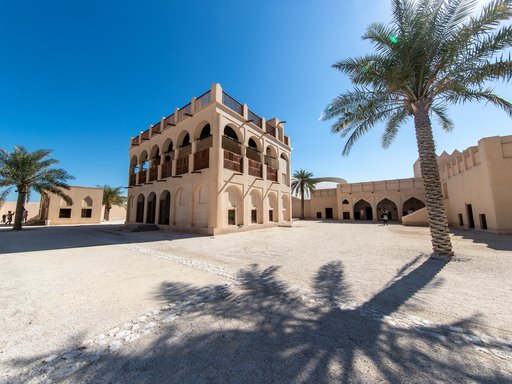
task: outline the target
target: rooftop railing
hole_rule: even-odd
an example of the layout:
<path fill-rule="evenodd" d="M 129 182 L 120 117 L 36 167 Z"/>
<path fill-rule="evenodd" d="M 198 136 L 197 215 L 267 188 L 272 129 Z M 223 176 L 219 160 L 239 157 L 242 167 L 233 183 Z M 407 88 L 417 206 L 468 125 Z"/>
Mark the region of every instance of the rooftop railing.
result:
<path fill-rule="evenodd" d="M 275 127 L 267 122 L 265 131 L 269 134 L 274 137 L 276 137 L 276 127 Z"/>
<path fill-rule="evenodd" d="M 255 125 L 261 128 L 262 128 L 262 118 L 250 110 L 248 110 L 248 119 L 252 121 Z"/>
<path fill-rule="evenodd" d="M 137 135 L 135 138 L 134 136 L 131 140 L 131 145 L 134 146 L 139 145 L 139 138 Z"/>
<path fill-rule="evenodd" d="M 199 109 L 203 108 L 210 104 L 211 102 L 211 90 L 210 90 L 205 93 L 197 98 L 196 101 L 196 110 Z"/>
<path fill-rule="evenodd" d="M 243 105 L 229 95 L 225 92 L 223 90 L 222 99 L 222 103 L 234 111 L 241 115 L 243 114 Z"/>
<path fill-rule="evenodd" d="M 152 135 L 155 134 L 161 133 L 161 127 L 160 129 L 161 125 L 160 122 L 157 123 L 151 126 L 151 131 Z"/>
<path fill-rule="evenodd" d="M 176 115 L 172 114 L 165 118 L 164 123 L 164 129 L 165 129 L 171 126 L 176 124 L 175 120 L 175 116 Z"/>
<path fill-rule="evenodd" d="M 150 131 L 148 128 L 147 130 L 141 133 L 141 139 L 144 140 L 149 140 Z"/>
<path fill-rule="evenodd" d="M 192 107 L 191 103 L 190 103 L 179 109 L 178 113 L 178 117 L 177 121 L 179 122 L 182 121 L 188 117 L 190 117 L 192 111 L 191 108 Z"/>

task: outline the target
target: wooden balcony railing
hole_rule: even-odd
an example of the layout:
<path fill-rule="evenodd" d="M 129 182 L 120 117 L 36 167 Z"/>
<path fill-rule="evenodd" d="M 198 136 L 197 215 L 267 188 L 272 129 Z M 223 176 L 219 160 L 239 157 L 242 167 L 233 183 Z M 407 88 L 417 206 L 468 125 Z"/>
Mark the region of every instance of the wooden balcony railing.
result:
<path fill-rule="evenodd" d="M 142 140 L 149 140 L 149 137 L 150 131 L 148 128 L 146 131 L 142 132 L 141 137 Z"/>
<path fill-rule="evenodd" d="M 261 163 L 261 153 L 257 150 L 253 148 L 249 147 L 247 147 L 246 150 L 246 157 L 257 162 Z"/>
<path fill-rule="evenodd" d="M 149 182 L 155 181 L 158 177 L 158 166 L 154 166 L 149 169 Z"/>
<path fill-rule="evenodd" d="M 249 175 L 257 177 L 262 178 L 262 163 L 260 162 L 255 161 L 251 159 L 248 159 L 248 169 Z"/>
<path fill-rule="evenodd" d="M 190 113 L 191 115 L 191 102 L 183 107 L 178 111 L 177 121 L 179 122 L 187 118 Z"/>
<path fill-rule="evenodd" d="M 209 168 L 209 148 L 207 148 L 194 154 L 194 171 L 200 170 L 202 169 Z"/>
<path fill-rule="evenodd" d="M 185 174 L 189 172 L 189 157 L 187 156 L 175 160 L 177 161 L 176 166 L 176 175 L 180 175 Z"/>
<path fill-rule="evenodd" d="M 260 117 L 250 110 L 248 112 L 248 119 L 252 121 L 255 125 L 261 128 L 262 128 L 262 118 Z"/>
<path fill-rule="evenodd" d="M 271 180 L 272 181 L 277 182 L 277 169 L 272 167 L 268 165 L 267 166 L 267 180 Z"/>
<path fill-rule="evenodd" d="M 232 138 L 223 135 L 222 138 L 222 148 L 231 152 L 233 152 L 239 155 L 243 154 L 242 153 L 241 149 L 242 151 L 241 144 L 237 141 L 232 139 Z"/>
<path fill-rule="evenodd" d="M 151 134 L 154 135 L 152 134 L 157 134 L 161 133 L 161 125 L 159 121 L 158 123 L 154 124 L 151 128 Z"/>
<path fill-rule="evenodd" d="M 211 103 L 211 90 L 210 90 L 205 93 L 197 98 L 196 101 L 196 110 L 203 108 Z"/>
<path fill-rule="evenodd" d="M 172 162 L 170 161 L 168 162 L 164 162 L 162 165 L 162 178 L 167 178 L 172 176 Z"/>
<path fill-rule="evenodd" d="M 276 127 L 275 127 L 268 123 L 266 123 L 266 129 L 265 131 L 269 134 L 274 137 L 276 137 Z"/>
<path fill-rule="evenodd" d="M 136 179 L 137 175 L 134 173 L 135 174 L 130 174 L 129 179 L 129 186 L 135 186 L 136 184 Z"/>
<path fill-rule="evenodd" d="M 242 173 L 243 171 L 243 158 L 242 156 L 225 149 L 224 152 L 224 168 L 227 169 Z"/>
<path fill-rule="evenodd" d="M 243 114 L 243 107 L 241 103 L 240 103 L 225 92 L 223 91 L 222 99 L 222 103 L 234 111 L 241 115 Z"/>
<path fill-rule="evenodd" d="M 146 183 L 147 171 L 148 170 L 143 170 L 138 173 L 139 177 L 139 184 L 144 184 Z"/>

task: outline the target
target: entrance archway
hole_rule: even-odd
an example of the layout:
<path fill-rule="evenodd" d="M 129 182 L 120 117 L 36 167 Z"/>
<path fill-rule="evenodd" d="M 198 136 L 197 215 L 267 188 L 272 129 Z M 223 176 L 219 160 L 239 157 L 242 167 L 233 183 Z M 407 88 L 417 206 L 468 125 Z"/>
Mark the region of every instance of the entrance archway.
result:
<path fill-rule="evenodd" d="M 165 225 L 169 225 L 170 223 L 170 201 L 171 197 L 170 193 L 166 190 L 164 191 L 163 191 L 160 197 L 159 218 L 159 224 Z"/>
<path fill-rule="evenodd" d="M 134 220 L 138 223 L 143 223 L 144 221 L 144 209 L 145 199 L 143 194 L 139 194 L 138 198 L 137 199 L 136 216 L 136 220 Z"/>
<path fill-rule="evenodd" d="M 425 204 L 420 200 L 414 197 L 411 197 L 411 198 L 405 201 L 403 205 L 403 214 L 404 216 L 425 207 Z"/>
<path fill-rule="evenodd" d="M 155 193 L 152 192 L 148 197 L 146 223 L 153 224 L 155 224 L 156 204 L 156 197 Z"/>
<path fill-rule="evenodd" d="M 388 215 L 388 220 L 390 221 L 394 221 L 398 220 L 398 214 L 397 207 L 395 203 L 389 199 L 386 198 L 382 200 L 377 204 L 377 214 L 379 219 L 381 218 L 384 211 L 387 211 Z"/>
<path fill-rule="evenodd" d="M 373 211 L 370 203 L 365 200 L 361 199 L 354 206 L 354 219 L 357 220 L 373 220 Z"/>

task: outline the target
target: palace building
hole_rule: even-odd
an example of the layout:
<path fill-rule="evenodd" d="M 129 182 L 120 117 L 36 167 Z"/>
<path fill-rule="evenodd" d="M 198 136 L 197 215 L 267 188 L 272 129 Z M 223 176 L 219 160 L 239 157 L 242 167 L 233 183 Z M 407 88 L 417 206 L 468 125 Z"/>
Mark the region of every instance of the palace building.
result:
<path fill-rule="evenodd" d="M 444 152 L 438 157 L 439 170 L 443 191 L 444 202 L 449 226 L 488 231 L 503 234 L 512 234 L 512 136 L 495 136 L 480 139 L 477 146 L 469 147 L 461 152 L 456 150 L 451 154 Z M 342 179 L 336 180 L 336 188 L 314 190 L 305 204 L 305 217 L 311 219 L 329 219 L 351 221 L 365 220 L 378 221 L 386 209 L 391 221 L 400 222 L 405 225 L 427 225 L 428 217 L 425 205 L 425 193 L 418 160 L 413 166 L 414 178 L 348 183 Z M 300 217 L 300 199 L 293 198 L 293 217 Z"/>
<path fill-rule="evenodd" d="M 209 234 L 214 234 L 272 226 L 291 221 L 290 166 L 290 138 L 284 135 L 284 122 L 274 118 L 267 120 L 257 114 L 222 90 L 220 84 L 213 84 L 210 90 L 190 102 L 131 139 L 129 153 L 130 158 L 127 215 L 126 224 L 153 224 L 166 228 Z"/>

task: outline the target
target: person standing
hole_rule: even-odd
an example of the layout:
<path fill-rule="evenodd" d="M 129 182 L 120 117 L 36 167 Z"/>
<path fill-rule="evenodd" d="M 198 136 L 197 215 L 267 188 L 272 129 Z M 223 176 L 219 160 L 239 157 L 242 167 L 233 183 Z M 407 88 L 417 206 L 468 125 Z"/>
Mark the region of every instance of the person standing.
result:
<path fill-rule="evenodd" d="M 8 211 L 6 219 L 7 221 L 7 223 L 5 224 L 10 225 L 11 225 L 12 221 L 13 215 L 11 211 Z"/>
<path fill-rule="evenodd" d="M 388 214 L 387 210 L 384 210 L 382 217 L 383 221 L 383 224 L 386 225 L 388 224 Z"/>
<path fill-rule="evenodd" d="M 22 218 L 23 221 L 26 225 L 28 218 L 28 210 L 25 209 L 25 207 L 23 211 Z"/>
<path fill-rule="evenodd" d="M 6 216 L 8 216 L 4 213 L 2 216 L 2 219 L 1 223 L 4 224 L 6 223 Z"/>

